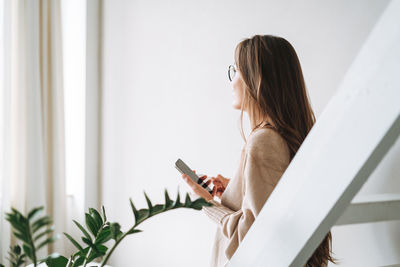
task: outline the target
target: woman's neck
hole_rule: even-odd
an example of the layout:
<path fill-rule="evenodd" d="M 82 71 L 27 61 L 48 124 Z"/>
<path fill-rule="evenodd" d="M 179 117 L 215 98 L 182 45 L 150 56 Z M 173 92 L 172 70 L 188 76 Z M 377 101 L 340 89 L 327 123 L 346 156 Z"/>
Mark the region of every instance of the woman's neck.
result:
<path fill-rule="evenodd" d="M 269 124 L 275 127 L 270 118 L 268 117 L 270 116 L 263 117 L 259 116 L 251 120 L 251 128 L 253 129 L 257 127 L 258 128 L 263 127 L 267 124 Z"/>

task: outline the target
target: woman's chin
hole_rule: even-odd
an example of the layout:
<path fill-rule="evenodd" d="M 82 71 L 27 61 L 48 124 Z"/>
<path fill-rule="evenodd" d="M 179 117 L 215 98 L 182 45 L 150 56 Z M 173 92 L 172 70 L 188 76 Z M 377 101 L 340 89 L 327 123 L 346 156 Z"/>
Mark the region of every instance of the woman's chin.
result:
<path fill-rule="evenodd" d="M 233 102 L 232 105 L 233 108 L 239 110 L 241 109 L 240 105 L 237 104 L 237 102 Z"/>

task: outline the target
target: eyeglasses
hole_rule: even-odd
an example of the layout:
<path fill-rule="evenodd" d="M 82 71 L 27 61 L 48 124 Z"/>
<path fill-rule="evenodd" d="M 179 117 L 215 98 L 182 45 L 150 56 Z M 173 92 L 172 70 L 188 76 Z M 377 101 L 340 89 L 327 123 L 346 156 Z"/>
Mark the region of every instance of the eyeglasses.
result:
<path fill-rule="evenodd" d="M 235 64 L 233 65 L 229 65 L 228 70 L 228 77 L 230 81 L 232 81 L 237 71 L 237 68 Z"/>

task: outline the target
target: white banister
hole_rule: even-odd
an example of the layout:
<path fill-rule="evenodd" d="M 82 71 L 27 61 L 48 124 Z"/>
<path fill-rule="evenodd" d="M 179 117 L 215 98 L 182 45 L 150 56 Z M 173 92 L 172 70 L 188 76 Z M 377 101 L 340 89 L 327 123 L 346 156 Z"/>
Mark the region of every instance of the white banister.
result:
<path fill-rule="evenodd" d="M 334 225 L 343 225 L 363 223 L 396 220 L 400 220 L 400 194 L 378 194 L 372 195 L 358 196 L 354 198 L 352 202 Z"/>

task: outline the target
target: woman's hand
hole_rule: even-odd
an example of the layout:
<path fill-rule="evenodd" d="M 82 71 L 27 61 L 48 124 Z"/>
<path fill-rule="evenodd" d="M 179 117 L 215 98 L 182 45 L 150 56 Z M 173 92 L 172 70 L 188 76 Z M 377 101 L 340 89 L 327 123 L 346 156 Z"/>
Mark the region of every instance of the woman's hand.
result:
<path fill-rule="evenodd" d="M 188 175 L 184 174 L 182 174 L 182 177 L 185 181 L 190 187 L 192 189 L 193 193 L 203 198 L 207 201 L 208 201 L 212 200 L 214 195 L 215 195 L 215 187 L 214 190 L 213 195 L 212 195 L 204 188 L 200 185 L 194 182 Z M 208 176 L 203 176 L 199 178 L 203 180 Z M 211 182 L 211 180 L 210 180 L 206 182 L 206 185 L 209 185 Z M 196 171 L 194 170 L 192 171 L 196 173 Z"/>
<path fill-rule="evenodd" d="M 222 195 L 226 188 L 230 180 L 229 178 L 226 178 L 219 174 L 218 173 L 217 177 L 212 177 L 211 180 L 212 181 L 214 185 L 213 196 L 215 195 L 219 198 L 221 199 Z"/>

